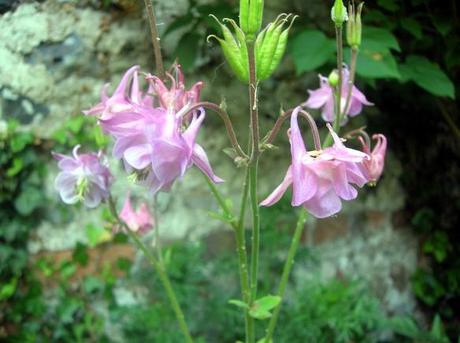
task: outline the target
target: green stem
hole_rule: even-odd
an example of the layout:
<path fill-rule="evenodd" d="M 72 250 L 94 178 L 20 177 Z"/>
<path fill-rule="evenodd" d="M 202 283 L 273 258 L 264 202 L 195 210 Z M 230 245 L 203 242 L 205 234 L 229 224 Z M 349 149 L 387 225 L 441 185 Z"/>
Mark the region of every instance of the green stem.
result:
<path fill-rule="evenodd" d="M 121 220 L 116 209 L 114 201 L 111 196 L 109 199 L 109 206 L 113 216 L 115 217 L 121 227 L 122 226 L 125 230 L 125 231 L 144 254 L 160 277 L 160 280 L 167 294 L 168 299 L 175 314 L 180 327 L 180 329 L 187 343 L 193 343 L 193 340 L 191 336 L 187 325 L 185 321 L 185 317 L 175 294 L 168 276 L 163 266 L 156 260 L 154 256 L 142 242 L 136 234 L 132 232 L 123 220 Z"/>
<path fill-rule="evenodd" d="M 235 231 L 235 235 L 239 265 L 240 280 L 242 296 L 244 302 L 249 304 L 251 296 L 251 292 L 249 282 L 248 264 L 246 244 L 244 224 L 247 200 L 249 191 L 249 171 L 247 167 L 243 188 L 238 225 Z M 245 324 L 246 338 L 250 337 L 250 332 L 252 329 L 253 322 L 247 309 L 245 312 Z"/>
<path fill-rule="evenodd" d="M 161 50 L 159 34 L 158 33 L 156 19 L 154 9 L 152 4 L 152 0 L 144 0 L 145 5 L 149 23 L 151 36 L 152 45 L 154 50 L 154 54 L 156 67 L 156 71 L 160 79 L 165 79 L 165 73 L 163 64 L 163 60 Z"/>
<path fill-rule="evenodd" d="M 300 213 L 298 219 L 295 230 L 288 253 L 288 255 L 284 266 L 282 275 L 277 293 L 277 295 L 283 298 L 285 293 L 286 288 L 291 270 L 294 263 L 294 258 L 297 251 L 304 227 L 307 216 L 307 212 L 302 208 Z M 270 343 L 276 326 L 280 311 L 281 307 L 281 302 L 275 309 L 268 326 L 266 335 L 264 343 Z"/>
<path fill-rule="evenodd" d="M 356 48 L 351 48 L 350 69 L 350 73 L 348 83 L 347 95 L 343 113 L 344 116 L 348 113 L 351 101 L 353 87 L 355 79 L 357 58 L 359 50 Z"/>
<path fill-rule="evenodd" d="M 249 95 L 250 117 L 251 141 L 251 159 L 249 165 L 249 192 L 252 214 L 252 227 L 251 250 L 250 285 L 251 290 L 250 304 L 257 299 L 258 266 L 259 262 L 260 236 L 260 222 L 259 203 L 257 193 L 258 163 L 260 152 L 260 140 L 258 116 L 257 81 L 256 71 L 255 50 L 255 45 L 252 40 L 247 43 L 249 72 Z M 250 343 L 255 342 L 255 330 L 253 317 L 249 318 L 249 336 L 246 340 Z"/>
<path fill-rule="evenodd" d="M 227 218 L 230 219 L 230 224 L 234 230 L 238 259 L 240 279 L 242 298 L 245 303 L 249 303 L 251 293 L 249 284 L 248 267 L 247 252 L 245 238 L 244 222 L 245 218 L 246 207 L 249 190 L 249 177 L 248 170 L 247 168 L 243 186 L 243 190 L 238 221 L 237 223 L 233 220 L 234 216 L 214 184 L 205 176 L 208 185 L 217 202 Z M 251 324 L 251 318 L 248 311 L 246 309 L 245 316 L 245 325 L 246 337 L 250 337 Z"/>
<path fill-rule="evenodd" d="M 336 26 L 336 38 L 337 60 L 338 82 L 335 91 L 335 95 L 334 99 L 335 99 L 334 105 L 335 119 L 333 127 L 336 133 L 340 129 L 341 117 L 341 107 L 342 85 L 343 53 L 342 30 L 342 26 Z M 332 137 L 329 132 L 324 142 L 324 147 L 330 146 L 332 142 Z"/>

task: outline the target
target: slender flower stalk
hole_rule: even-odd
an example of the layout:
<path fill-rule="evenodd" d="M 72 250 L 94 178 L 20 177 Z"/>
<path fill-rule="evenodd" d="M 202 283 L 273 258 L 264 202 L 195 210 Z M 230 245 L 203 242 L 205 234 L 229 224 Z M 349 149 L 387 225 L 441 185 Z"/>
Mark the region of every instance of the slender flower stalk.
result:
<path fill-rule="evenodd" d="M 168 299 L 177 319 L 181 331 L 187 343 L 194 343 L 187 325 L 185 321 L 185 317 L 175 294 L 168 276 L 164 268 L 139 238 L 127 225 L 119 216 L 115 206 L 114 198 L 110 197 L 108 201 L 110 210 L 115 219 L 117 220 L 118 224 L 124 228 L 126 232 L 134 242 L 139 249 L 143 252 L 145 256 L 158 274 L 161 282 L 167 294 Z"/>
<path fill-rule="evenodd" d="M 338 79 L 338 83 L 336 87 L 336 98 L 335 111 L 336 113 L 334 125 L 334 130 L 337 131 L 339 130 L 341 121 L 341 114 L 342 88 L 343 74 L 342 70 L 343 66 L 343 44 L 342 40 L 343 36 L 342 27 L 336 27 L 336 33 L 337 55 L 337 61 Z"/>
<path fill-rule="evenodd" d="M 156 68 L 157 73 L 162 80 L 165 79 L 165 72 L 163 64 L 163 60 L 162 55 L 159 35 L 158 33 L 156 19 L 154 9 L 152 4 L 152 0 L 144 0 L 150 28 L 152 44 L 154 51 L 155 60 Z"/>
<path fill-rule="evenodd" d="M 345 115 L 349 112 L 351 104 L 352 95 L 356 72 L 356 64 L 359 51 L 357 48 L 353 47 L 351 49 L 350 71 L 350 72 L 348 80 L 348 87 L 346 99 L 344 107 L 343 114 Z"/>
<path fill-rule="evenodd" d="M 250 282 L 251 292 L 250 303 L 257 299 L 258 266 L 259 260 L 260 236 L 260 217 L 258 197 L 257 193 L 258 165 L 259 156 L 260 152 L 259 147 L 260 142 L 258 117 L 257 90 L 257 76 L 255 54 L 255 46 L 254 42 L 247 42 L 249 73 L 249 95 L 250 117 L 251 139 L 251 158 L 249 166 L 249 192 L 252 214 L 251 262 L 250 275 Z M 255 342 L 254 329 L 254 320 L 250 317 L 249 326 L 249 337 L 247 337 L 248 342 L 251 343 Z"/>
<path fill-rule="evenodd" d="M 277 294 L 281 299 L 283 299 L 291 270 L 294 263 L 294 258 L 298 249 L 299 244 L 305 224 L 307 216 L 307 212 L 303 209 L 301 209 L 299 214 L 298 219 L 295 230 L 289 249 L 288 253 L 283 270 L 282 275 L 278 289 Z M 282 303 L 280 303 L 275 309 L 269 323 L 267 330 L 265 340 L 261 343 L 270 343 L 275 329 L 281 308 Z"/>

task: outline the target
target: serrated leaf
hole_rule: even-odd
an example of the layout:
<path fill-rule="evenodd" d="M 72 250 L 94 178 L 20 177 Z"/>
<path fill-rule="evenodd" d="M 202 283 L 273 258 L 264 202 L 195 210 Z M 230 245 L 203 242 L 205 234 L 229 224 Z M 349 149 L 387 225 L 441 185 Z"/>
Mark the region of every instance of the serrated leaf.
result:
<path fill-rule="evenodd" d="M 236 306 L 241 308 L 248 309 L 249 309 L 249 305 L 246 303 L 240 300 L 234 299 L 232 299 L 228 301 L 228 303 Z"/>
<path fill-rule="evenodd" d="M 334 57 L 335 47 L 335 41 L 327 37 L 321 31 L 307 29 L 293 37 L 288 47 L 288 50 L 292 57 L 296 68 L 297 74 L 307 71 L 310 71 L 321 66 Z"/>
<path fill-rule="evenodd" d="M 446 96 L 455 99 L 455 88 L 453 83 L 445 73 L 441 69 L 438 64 L 432 62 L 425 57 L 414 55 L 409 55 L 406 61 L 401 67 L 401 71 L 404 81 L 411 80 L 415 82 L 420 87 L 432 94 L 438 96 Z"/>

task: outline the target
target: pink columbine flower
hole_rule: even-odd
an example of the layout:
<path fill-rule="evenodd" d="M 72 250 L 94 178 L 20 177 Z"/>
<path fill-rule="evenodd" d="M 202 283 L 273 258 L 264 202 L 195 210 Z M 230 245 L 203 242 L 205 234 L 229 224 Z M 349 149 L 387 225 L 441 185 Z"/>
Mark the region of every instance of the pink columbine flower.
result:
<path fill-rule="evenodd" d="M 150 187 L 154 193 L 161 191 L 168 191 L 176 179 L 181 178 L 189 167 L 195 165 L 200 169 L 214 182 L 224 182 L 214 174 L 204 149 L 195 142 L 200 127 L 205 117 L 205 111 L 201 109 L 188 113 L 191 106 L 199 101 L 201 82 L 196 83 L 190 90 L 185 90 L 184 79 L 179 65 L 175 65 L 176 79 L 169 75 L 172 80 L 172 85 L 169 90 L 162 81 L 155 76 L 149 75 L 145 78 L 149 83 L 149 89 L 146 96 L 140 89 L 138 78 L 138 68 L 134 67 L 128 70 L 114 94 L 109 98 L 103 96 L 100 103 L 86 113 L 99 115 L 99 121 L 105 132 L 112 135 L 116 139 L 113 151 L 115 157 L 123 160 L 126 168 L 129 172 L 133 172 L 137 179 Z"/>
<path fill-rule="evenodd" d="M 148 207 L 146 203 L 141 204 L 137 211 L 134 211 L 132 207 L 129 194 L 124 203 L 124 205 L 119 215 L 120 217 L 126 224 L 129 229 L 134 232 L 139 232 L 140 234 L 144 234 L 153 229 L 155 224 L 154 219 L 150 213 Z"/>
<path fill-rule="evenodd" d="M 352 185 L 362 187 L 368 181 L 358 165 L 368 158 L 365 153 L 345 147 L 340 139 L 328 124 L 329 129 L 334 139 L 334 145 L 323 150 L 307 151 L 299 128 L 297 118 L 301 108 L 297 107 L 293 113 L 291 119 L 290 137 L 292 162 L 281 184 L 262 202 L 260 206 L 271 206 L 279 200 L 291 184 L 293 189 L 292 200 L 292 206 L 303 206 L 314 216 L 318 218 L 324 218 L 338 213 L 342 208 L 341 200 L 351 200 L 356 198 L 358 192 Z"/>
<path fill-rule="evenodd" d="M 188 104 L 193 104 L 198 102 L 200 98 L 201 90 L 203 86 L 203 82 L 198 82 L 193 85 L 190 90 L 186 90 L 184 80 L 184 76 L 180 65 L 178 64 L 173 66 L 175 77 L 169 75 L 172 84 L 170 89 L 168 89 L 162 80 L 156 76 L 148 74 L 145 80 L 149 81 L 150 86 L 158 97 L 161 107 L 167 109 L 171 108 L 178 112 Z"/>
<path fill-rule="evenodd" d="M 371 185 L 375 185 L 378 180 L 379 180 L 384 168 L 386 151 L 387 147 L 387 141 L 386 137 L 382 134 L 375 134 L 371 137 L 378 142 L 377 143 L 371 153 L 370 146 L 370 141 L 366 134 L 366 140 L 359 136 L 359 138 L 363 146 L 363 150 L 369 157 L 369 159 L 363 161 L 363 168 L 366 173 L 368 178 Z"/>
<path fill-rule="evenodd" d="M 309 108 L 316 109 L 322 108 L 322 118 L 327 122 L 332 122 L 335 120 L 334 105 L 334 91 L 327 78 L 319 74 L 320 84 L 320 88 L 313 90 L 308 90 L 309 94 L 308 100 L 302 105 Z M 369 102 L 365 96 L 357 87 L 353 85 L 350 101 L 346 115 L 352 117 L 358 115 L 363 110 L 363 105 L 371 106 L 374 104 Z M 348 67 L 344 65 L 342 75 L 341 112 L 345 111 L 346 100 L 348 95 L 349 72 Z"/>
<path fill-rule="evenodd" d="M 101 153 L 97 153 L 77 154 L 80 147 L 78 144 L 73 150 L 73 156 L 68 156 L 56 153 L 53 153 L 54 158 L 58 161 L 58 166 L 61 170 L 55 181 L 55 187 L 64 203 L 69 204 L 74 204 L 81 200 L 86 207 L 93 208 L 97 207 L 100 202 L 108 198 L 110 193 L 109 189 L 112 182 L 112 176 L 103 159 Z"/>

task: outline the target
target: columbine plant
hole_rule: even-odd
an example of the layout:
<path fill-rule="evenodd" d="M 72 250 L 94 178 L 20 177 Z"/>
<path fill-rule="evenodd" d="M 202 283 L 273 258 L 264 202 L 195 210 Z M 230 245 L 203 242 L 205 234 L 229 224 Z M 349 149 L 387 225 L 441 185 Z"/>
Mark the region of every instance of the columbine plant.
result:
<path fill-rule="evenodd" d="M 348 119 L 360 114 L 364 106 L 372 105 L 354 84 L 357 58 L 361 41 L 361 4 L 356 8 L 352 3 L 347 10 L 342 0 L 336 0 L 330 13 L 335 26 L 337 46 L 337 69 L 333 70 L 328 78 L 320 76 L 321 88 L 312 91 L 304 104 L 281 113 L 271 130 L 261 139 L 259 127 L 258 102 L 258 85 L 273 73 L 284 55 L 290 29 L 295 19 L 292 14 L 282 14 L 262 29 L 264 0 L 240 0 L 239 24 L 230 19 L 217 20 L 222 31 L 222 37 L 210 36 L 218 41 L 232 72 L 249 88 L 249 103 L 250 142 L 246 149 L 241 148 L 230 118 L 224 106 L 199 100 L 203 82 L 197 82 L 188 90 L 179 64 L 172 65 L 170 74 L 164 70 L 154 11 L 150 0 L 145 0 L 155 55 L 156 75 L 141 72 L 138 66 L 131 67 L 124 75 L 112 95 L 107 94 L 108 85 L 103 86 L 99 103 L 83 113 L 96 117 L 104 133 L 112 137 L 114 141 L 112 156 L 122 161 L 129 179 L 145 186 L 146 191 L 155 201 L 159 192 L 173 191 L 173 186 L 193 165 L 201 170 L 211 191 L 222 210 L 224 220 L 234 229 L 241 285 L 241 299 L 231 299 L 230 303 L 242 309 L 245 321 L 245 343 L 271 342 L 279 314 L 288 279 L 307 215 L 323 218 L 340 213 L 343 201 L 350 201 L 358 197 L 358 189 L 367 184 L 374 185 L 382 174 L 387 143 L 386 138 L 380 134 L 372 136 L 377 142 L 372 151 L 369 135 L 362 129 L 349 132 L 345 137 L 358 139 L 362 145 L 362 152 L 348 147 L 340 136 L 341 127 Z M 115 229 L 125 231 L 148 259 L 158 274 L 173 309 L 186 342 L 194 342 L 169 279 L 160 246 L 158 216 L 152 215 L 144 202 L 134 211 L 129 195 L 120 211 L 110 191 L 112 177 L 102 153 L 78 154 L 78 145 L 71 156 L 54 154 L 61 170 L 56 180 L 56 187 L 65 203 L 72 204 L 80 201 L 92 209 L 102 202 L 107 204 L 118 223 Z M 292 206 L 301 208 L 276 295 L 258 295 L 258 284 L 260 225 L 259 206 L 270 206 L 277 202 L 290 186 L 292 189 Z M 236 166 L 243 167 L 245 174 L 239 214 L 234 214 L 215 185 L 224 181 L 214 174 L 204 148 L 195 141 L 206 116 L 206 111 L 216 112 L 222 119 L 234 153 Z M 291 163 L 281 184 L 261 202 L 258 193 L 258 163 L 264 152 L 270 149 L 283 124 L 290 117 L 289 139 L 291 146 Z M 316 122 L 304 108 L 322 108 L 322 116 L 326 123 L 328 134 L 322 143 Z M 314 141 L 314 147 L 306 147 L 298 123 L 299 118 L 306 118 Z M 244 231 L 245 213 L 249 205 L 252 216 L 252 230 L 251 247 L 247 247 Z M 343 65 L 343 27 L 346 22 L 347 42 L 351 49 L 350 67 Z M 156 255 L 143 241 L 142 234 L 155 231 Z M 255 338 L 256 320 L 261 321 L 269 319 L 264 337 Z"/>

